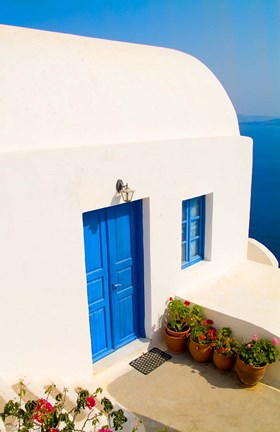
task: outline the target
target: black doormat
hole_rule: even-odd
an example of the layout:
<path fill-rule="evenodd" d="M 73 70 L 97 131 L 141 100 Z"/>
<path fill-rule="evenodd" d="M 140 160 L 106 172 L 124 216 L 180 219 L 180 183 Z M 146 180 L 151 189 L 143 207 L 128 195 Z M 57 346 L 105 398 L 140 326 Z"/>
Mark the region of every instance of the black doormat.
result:
<path fill-rule="evenodd" d="M 172 358 L 173 357 L 165 352 L 164 352 L 157 348 L 154 348 L 129 363 L 129 364 L 137 370 L 146 375 L 148 374 L 161 365 L 166 361 Z"/>

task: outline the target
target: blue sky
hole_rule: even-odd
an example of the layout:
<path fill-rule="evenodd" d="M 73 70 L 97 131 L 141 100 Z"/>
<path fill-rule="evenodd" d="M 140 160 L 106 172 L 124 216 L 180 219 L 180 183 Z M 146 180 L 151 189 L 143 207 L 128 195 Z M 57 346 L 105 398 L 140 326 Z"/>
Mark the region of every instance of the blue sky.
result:
<path fill-rule="evenodd" d="M 0 23 L 123 41 L 175 48 L 193 55 L 201 60 L 213 71 L 223 84 L 233 102 L 238 113 L 280 117 L 280 0 L 66 0 L 0 0 Z"/>

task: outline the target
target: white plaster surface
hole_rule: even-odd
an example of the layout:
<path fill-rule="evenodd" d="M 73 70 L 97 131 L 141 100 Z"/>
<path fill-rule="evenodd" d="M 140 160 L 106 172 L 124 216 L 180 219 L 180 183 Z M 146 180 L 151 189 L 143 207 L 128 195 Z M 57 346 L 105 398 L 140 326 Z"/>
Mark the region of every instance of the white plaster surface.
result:
<path fill-rule="evenodd" d="M 28 374 L 40 379 L 59 377 L 67 382 L 78 382 L 91 376 L 91 355 L 84 257 L 82 212 L 120 204 L 120 198 L 115 196 L 116 179 L 121 178 L 136 191 L 134 197 L 143 201 L 145 309 L 146 337 L 156 339 L 161 329 L 163 312 L 169 295 L 199 293 L 205 286 L 205 304 L 214 309 L 222 306 L 220 297 L 213 297 L 206 287 L 247 257 L 252 158 L 252 139 L 239 136 L 236 114 L 222 86 L 208 69 L 192 57 L 176 51 L 2 26 L 0 30 L 0 120 L 0 169 L 1 201 L 0 224 L 1 287 L 0 292 L 2 341 L 3 347 L 0 358 L 0 369 L 5 377 Z M 206 261 L 181 271 L 181 200 L 207 194 L 206 237 Z M 240 308 L 237 298 L 231 311 Z"/>
<path fill-rule="evenodd" d="M 135 189 L 135 199 L 144 199 L 144 228 L 146 335 L 150 338 L 156 335 L 167 298 L 182 287 L 194 288 L 222 274 L 235 263 L 246 258 L 250 189 L 251 139 L 238 137 L 220 137 L 113 146 L 29 152 L 3 153 L 0 159 L 1 202 L 2 210 L 0 214 L 1 292 L 1 305 L 5 305 L 0 316 L 0 327 L 5 329 L 3 342 L 5 347 L 0 359 L 2 371 L 8 374 L 27 372 L 34 375 L 58 375 L 66 381 L 90 373 L 91 362 L 84 259 L 82 219 L 83 212 L 119 203 L 120 198 L 115 196 L 115 182 L 120 176 Z M 213 204 L 211 246 L 211 260 L 181 271 L 181 204 L 183 199 L 213 192 Z M 196 172 L 204 172 L 202 177 Z"/>
<path fill-rule="evenodd" d="M 248 259 L 263 264 L 265 264 L 278 268 L 279 264 L 277 259 L 276 258 L 269 249 L 264 246 L 263 244 L 256 240 L 249 237 L 248 242 L 248 250 L 247 255 Z"/>
<path fill-rule="evenodd" d="M 175 50 L 35 30 L 8 26 L 0 26 L 0 117 L 1 121 L 0 136 L 0 151 L 87 146 L 114 143 L 150 141 L 202 136 L 226 136 L 239 135 L 237 118 L 233 107 L 223 87 L 210 70 L 194 57 Z"/>
<path fill-rule="evenodd" d="M 181 293 L 183 298 L 189 298 L 192 302 L 197 303 L 219 313 L 225 314 L 234 319 L 240 319 L 241 333 L 237 328 L 236 331 L 241 336 L 248 337 L 253 336 L 251 327 L 248 333 L 245 322 L 247 322 L 262 330 L 263 333 L 269 332 L 275 336 L 280 337 L 280 317 L 279 313 L 280 297 L 280 270 L 277 268 L 258 263 L 251 261 L 244 261 L 234 267 L 224 275 L 198 289 L 182 289 Z"/>

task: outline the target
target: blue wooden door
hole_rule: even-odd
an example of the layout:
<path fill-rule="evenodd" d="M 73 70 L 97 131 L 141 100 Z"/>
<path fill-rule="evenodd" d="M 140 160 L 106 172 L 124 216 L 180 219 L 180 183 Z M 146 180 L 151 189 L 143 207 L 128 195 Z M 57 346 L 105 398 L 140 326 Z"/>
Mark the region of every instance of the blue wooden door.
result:
<path fill-rule="evenodd" d="M 134 202 L 85 213 L 83 219 L 86 269 L 90 326 L 92 350 L 92 358 L 95 362 L 100 359 L 137 338 L 143 335 L 143 286 L 142 237 L 142 210 L 141 201 Z"/>

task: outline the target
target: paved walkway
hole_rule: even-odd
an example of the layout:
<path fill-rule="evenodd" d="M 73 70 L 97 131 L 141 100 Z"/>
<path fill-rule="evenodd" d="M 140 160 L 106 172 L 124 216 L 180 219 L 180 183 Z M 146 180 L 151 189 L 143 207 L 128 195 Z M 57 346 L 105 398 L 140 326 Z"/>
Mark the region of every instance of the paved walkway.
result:
<path fill-rule="evenodd" d="M 114 366 L 96 377 L 97 381 L 101 378 L 100 384 L 104 386 L 116 401 L 141 418 L 147 432 L 157 432 L 165 427 L 171 432 L 280 432 L 280 391 L 261 383 L 252 388 L 246 388 L 240 384 L 234 372 L 219 372 L 213 364 L 200 364 L 193 361 L 188 353 L 177 355 L 146 376 L 131 367 L 127 363 L 132 359 L 142 354 L 138 351 L 135 355 L 114 364 Z"/>

